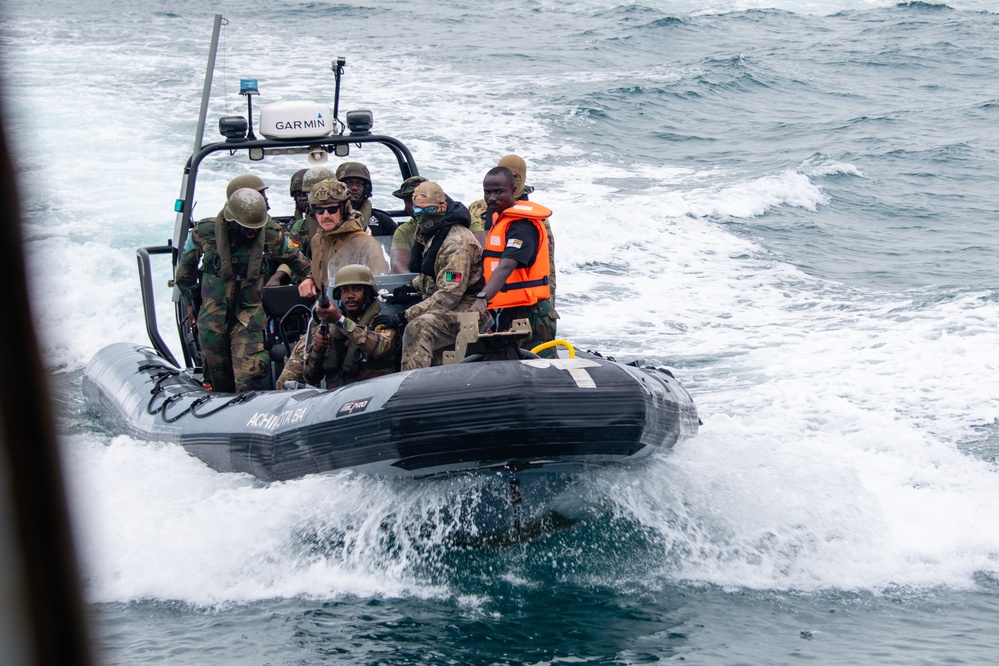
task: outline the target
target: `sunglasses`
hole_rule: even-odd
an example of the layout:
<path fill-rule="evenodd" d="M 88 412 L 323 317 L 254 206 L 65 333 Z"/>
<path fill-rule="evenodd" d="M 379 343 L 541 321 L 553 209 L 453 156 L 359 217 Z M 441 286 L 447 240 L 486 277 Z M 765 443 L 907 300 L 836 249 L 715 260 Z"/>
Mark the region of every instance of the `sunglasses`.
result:
<path fill-rule="evenodd" d="M 340 213 L 341 207 L 338 205 L 334 206 L 315 206 L 314 208 L 316 216 L 326 213 L 324 214 L 334 215 Z"/>
<path fill-rule="evenodd" d="M 434 214 L 438 212 L 438 208 L 437 204 L 432 206 L 413 206 L 413 211 L 414 215 L 419 215 L 425 213 L 430 214 Z"/>

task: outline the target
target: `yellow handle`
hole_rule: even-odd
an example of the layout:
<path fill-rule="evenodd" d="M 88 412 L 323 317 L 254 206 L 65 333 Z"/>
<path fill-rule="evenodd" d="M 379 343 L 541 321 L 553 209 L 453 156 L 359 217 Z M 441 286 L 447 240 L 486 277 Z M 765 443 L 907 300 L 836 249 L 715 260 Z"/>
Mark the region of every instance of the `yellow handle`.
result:
<path fill-rule="evenodd" d="M 530 350 L 532 353 L 537 354 L 540 352 L 555 346 L 562 346 L 568 349 L 570 359 L 575 357 L 575 351 L 573 345 L 565 339 L 556 339 L 541 344 Z"/>

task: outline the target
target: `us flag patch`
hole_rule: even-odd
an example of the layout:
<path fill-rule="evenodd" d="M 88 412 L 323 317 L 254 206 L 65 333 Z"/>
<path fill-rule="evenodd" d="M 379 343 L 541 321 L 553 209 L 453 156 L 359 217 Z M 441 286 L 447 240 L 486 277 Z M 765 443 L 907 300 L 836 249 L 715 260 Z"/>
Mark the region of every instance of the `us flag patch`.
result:
<path fill-rule="evenodd" d="M 508 240 L 506 247 L 511 247 L 519 250 L 522 246 L 523 242 L 521 239 L 517 239 L 513 238 Z"/>
<path fill-rule="evenodd" d="M 459 272 L 446 271 L 444 277 L 446 282 L 456 282 L 460 283 L 462 279 L 462 274 Z"/>

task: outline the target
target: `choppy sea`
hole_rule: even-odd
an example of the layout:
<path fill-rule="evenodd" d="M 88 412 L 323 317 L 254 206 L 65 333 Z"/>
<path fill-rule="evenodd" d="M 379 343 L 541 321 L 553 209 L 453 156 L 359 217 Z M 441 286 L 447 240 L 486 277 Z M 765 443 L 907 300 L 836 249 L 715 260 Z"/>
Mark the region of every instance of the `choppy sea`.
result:
<path fill-rule="evenodd" d="M 502 0 L 313 2 L 246 0 L 239 2 L 6 1 L 0 31 L 7 122 L 24 196 L 24 232 L 34 310 L 58 403 L 66 474 L 97 652 L 106 664 L 791 664 L 980 664 L 999 660 L 999 186 L 999 14 L 993 1 L 895 2 L 876 0 Z M 586 488 L 596 508 L 580 521 L 508 544 L 456 542 L 438 489 L 340 474 L 267 485 L 246 476 L 215 473 L 177 447 L 113 436 L 82 409 L 81 372 L 95 351 L 116 340 L 145 341 L 134 250 L 170 238 L 183 164 L 192 148 L 212 23 L 216 11 L 226 16 L 209 119 L 244 111 L 238 79 L 258 78 L 261 103 L 291 99 L 332 100 L 331 58 L 347 57 L 341 107 L 373 109 L 376 129 L 406 141 L 423 172 L 466 203 L 479 197 L 482 174 L 504 153 L 525 157 L 536 200 L 554 209 L 561 335 L 583 348 L 667 364 L 693 395 L 704 424 L 698 436 L 638 471 L 594 477 Z M 217 211 L 224 182 L 246 164 L 225 164 L 209 176 L 201 211 Z M 267 170 L 275 213 L 290 213 L 289 166 Z M 385 206 L 398 183 L 377 181 L 374 202 Z M 164 294 L 160 320 L 171 320 Z"/>

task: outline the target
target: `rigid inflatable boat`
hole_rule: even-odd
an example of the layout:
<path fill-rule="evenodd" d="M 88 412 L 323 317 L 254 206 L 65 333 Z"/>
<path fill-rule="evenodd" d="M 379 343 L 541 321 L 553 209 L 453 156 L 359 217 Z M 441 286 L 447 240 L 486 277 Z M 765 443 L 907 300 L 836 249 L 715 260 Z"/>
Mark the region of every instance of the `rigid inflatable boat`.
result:
<path fill-rule="evenodd" d="M 175 274 L 180 252 L 195 222 L 194 208 L 200 194 L 210 201 L 221 201 L 220 183 L 268 159 L 264 176 L 300 169 L 305 155 L 309 165 L 322 164 L 330 153 L 344 160 L 354 151 L 369 165 L 382 192 L 419 173 L 411 152 L 398 139 L 372 133 L 373 117 L 369 111 L 346 112 L 346 123 L 340 122 L 337 110 L 344 59 L 333 61 L 337 92 L 333 108 L 309 102 L 276 103 L 261 107 L 258 139 L 253 131 L 252 97 L 259 94 L 256 80 L 241 80 L 241 94 L 247 98 L 247 117 L 229 116 L 218 119 L 222 142 L 201 143 L 214 63 L 209 64 L 195 149 L 185 166 L 172 237 L 166 245 L 140 248 L 137 254 L 146 325 L 151 347 L 132 343 L 115 343 L 100 351 L 88 365 L 83 380 L 86 402 L 110 431 L 146 440 L 176 442 L 216 471 L 248 473 L 268 482 L 339 470 L 402 478 L 452 478 L 456 474 L 488 474 L 501 480 L 500 502 L 528 505 L 535 516 L 567 481 L 604 466 L 632 464 L 696 434 L 699 423 L 693 400 L 666 369 L 618 362 L 595 353 L 577 354 L 565 343 L 569 358 L 542 359 L 527 351 L 497 353 L 497 339 L 480 342 L 476 315 L 463 324 L 461 342 L 441 366 L 392 374 L 330 390 L 308 387 L 277 391 L 272 388 L 297 337 L 308 332 L 311 313 L 294 286 L 264 288 L 264 304 L 269 318 L 265 344 L 271 353 L 270 375 L 261 391 L 233 394 L 208 392 L 202 385 L 201 352 L 195 321 L 198 303 L 170 283 L 181 362 L 162 337 L 157 323 L 151 262 L 153 256 L 169 256 Z M 413 275 L 376 275 L 381 299 Z M 203 189 L 198 190 L 198 175 L 208 157 L 214 160 Z M 404 210 L 381 212 L 397 220 L 409 219 Z"/>

